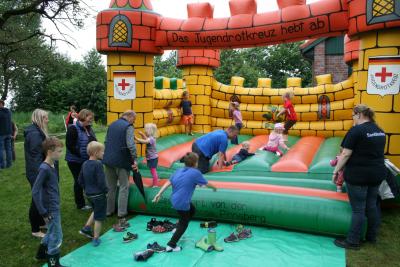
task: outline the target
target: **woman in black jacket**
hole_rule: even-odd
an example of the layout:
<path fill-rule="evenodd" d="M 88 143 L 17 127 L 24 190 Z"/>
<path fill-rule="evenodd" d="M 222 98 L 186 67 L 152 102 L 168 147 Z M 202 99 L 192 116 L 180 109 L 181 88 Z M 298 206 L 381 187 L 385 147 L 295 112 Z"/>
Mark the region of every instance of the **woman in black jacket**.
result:
<path fill-rule="evenodd" d="M 335 168 L 332 179 L 336 178 L 338 172 L 344 168 L 344 177 L 352 211 L 352 216 L 351 225 L 348 233 L 346 239 L 335 239 L 335 245 L 348 249 L 359 249 L 360 247 L 363 226 L 366 217 L 368 222 L 366 236 L 366 241 L 372 243 L 376 243 L 378 230 L 380 223 L 380 219 L 379 212 L 377 208 L 378 190 L 381 183 L 386 176 L 387 170 L 384 163 L 384 153 L 386 138 L 385 134 L 382 129 L 377 126 L 374 119 L 374 111 L 366 105 L 356 105 L 353 110 L 353 117 L 354 125 L 346 135 L 342 144 L 343 151 Z"/>
<path fill-rule="evenodd" d="M 32 115 L 32 124 L 25 129 L 24 134 L 24 142 L 25 160 L 26 176 L 32 189 L 37 176 L 40 164 L 43 162 L 44 158 L 42 151 L 42 143 L 48 136 L 48 112 L 40 109 L 35 109 Z M 31 226 L 32 236 L 42 238 L 45 234 L 40 231 L 40 227 L 46 225 L 43 219 L 40 215 L 32 199 L 29 211 L 29 218 Z"/>
<path fill-rule="evenodd" d="M 91 126 L 94 116 L 93 112 L 86 109 L 82 109 L 79 113 L 78 117 L 78 121 L 74 125 L 70 125 L 67 130 L 66 137 L 66 161 L 74 179 L 74 196 L 77 209 L 86 210 L 90 209 L 90 206 L 85 205 L 85 200 L 82 188 L 78 181 L 78 179 L 82 166 L 85 161 L 89 159 L 86 149 L 88 144 L 92 141 L 97 141 L 94 133 Z"/>

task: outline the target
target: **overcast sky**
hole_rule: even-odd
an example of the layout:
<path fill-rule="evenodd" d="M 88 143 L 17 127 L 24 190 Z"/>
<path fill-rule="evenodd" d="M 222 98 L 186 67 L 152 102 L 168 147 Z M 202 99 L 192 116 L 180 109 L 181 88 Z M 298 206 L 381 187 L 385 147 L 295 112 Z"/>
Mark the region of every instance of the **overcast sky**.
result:
<path fill-rule="evenodd" d="M 87 52 L 88 51 L 96 46 L 96 14 L 100 11 L 108 8 L 110 1 L 108 0 L 86 0 L 84 1 L 92 7 L 91 16 L 86 20 L 84 29 L 78 30 L 74 29 L 71 31 L 63 27 L 63 31 L 74 39 L 73 43 L 75 43 L 76 49 L 67 45 L 62 42 L 58 42 L 57 46 L 60 53 L 68 55 L 72 60 L 80 61 Z M 211 0 L 207 1 L 189 0 L 152 0 L 153 7 L 154 11 L 165 17 L 182 18 L 187 18 L 187 12 L 186 7 L 187 3 L 202 2 L 210 2 L 214 7 L 214 17 L 226 17 L 230 16 L 229 5 L 229 0 Z M 258 13 L 278 9 L 276 1 L 272 0 L 258 0 Z M 44 26 L 47 32 L 51 33 L 55 32 L 55 30 L 50 23 L 45 22 Z M 309 0 L 307 2 L 314 2 L 318 0 Z"/>

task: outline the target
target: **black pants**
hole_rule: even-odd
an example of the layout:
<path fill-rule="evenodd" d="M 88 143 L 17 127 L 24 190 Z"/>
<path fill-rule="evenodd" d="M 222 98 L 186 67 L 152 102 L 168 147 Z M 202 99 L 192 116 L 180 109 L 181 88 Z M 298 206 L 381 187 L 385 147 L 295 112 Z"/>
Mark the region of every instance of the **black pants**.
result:
<path fill-rule="evenodd" d="M 80 209 L 85 206 L 85 201 L 83 191 L 83 189 L 78 182 L 79 175 L 82 167 L 82 163 L 71 162 L 67 162 L 69 168 L 73 176 L 74 180 L 74 195 L 76 206 L 79 210 Z"/>
<path fill-rule="evenodd" d="M 239 136 L 240 131 L 243 127 L 243 124 L 241 123 L 236 123 L 235 125 L 238 129 L 239 130 L 238 134 Z M 235 137 L 235 138 L 231 140 L 231 144 L 237 144 L 235 145 L 239 144 L 238 140 L 238 136 Z"/>
<path fill-rule="evenodd" d="M 177 228 L 170 241 L 169 241 L 167 245 L 173 248 L 175 248 L 182 235 L 183 235 L 186 230 L 191 219 L 194 216 L 195 212 L 195 208 L 191 202 L 190 205 L 190 210 L 186 211 L 182 211 L 178 210 L 177 211 L 179 215 L 179 221 L 177 227 Z"/>
<path fill-rule="evenodd" d="M 210 168 L 210 158 L 206 157 L 201 151 L 196 144 L 197 143 L 193 143 L 192 146 L 192 152 L 196 153 L 199 156 L 198 165 L 197 169 L 198 168 L 202 174 L 209 172 Z"/>
<path fill-rule="evenodd" d="M 45 224 L 45 223 L 42 216 L 40 215 L 32 197 L 29 211 L 29 219 L 31 226 L 31 231 L 34 232 L 39 232 L 40 230 L 40 226 L 44 226 Z M 29 179 L 28 181 L 30 182 L 31 188 L 32 190 L 33 184 Z"/>
<path fill-rule="evenodd" d="M 287 121 L 286 121 L 284 125 L 284 129 L 283 134 L 286 135 L 287 135 L 289 130 L 296 122 L 297 121 L 289 120 Z"/>

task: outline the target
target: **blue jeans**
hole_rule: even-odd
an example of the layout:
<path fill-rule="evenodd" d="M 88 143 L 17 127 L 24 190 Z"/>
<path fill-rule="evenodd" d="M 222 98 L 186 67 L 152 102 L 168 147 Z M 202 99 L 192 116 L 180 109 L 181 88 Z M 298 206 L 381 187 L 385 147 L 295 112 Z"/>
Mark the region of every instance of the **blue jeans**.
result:
<path fill-rule="evenodd" d="M 0 169 L 4 168 L 8 168 L 11 167 L 12 163 L 12 152 L 11 139 L 11 135 L 1 135 L 0 138 Z M 5 150 L 6 160 L 7 161 L 4 161 L 4 152 Z"/>
<path fill-rule="evenodd" d="M 47 245 L 47 254 L 50 255 L 55 255 L 60 253 L 60 249 L 62 242 L 63 235 L 61 226 L 61 222 L 60 211 L 54 213 L 50 213 L 53 218 L 49 221 L 48 226 L 48 230 L 41 243 Z"/>
<path fill-rule="evenodd" d="M 354 244 L 359 244 L 361 238 L 363 226 L 365 221 L 365 217 L 367 217 L 368 228 L 367 228 L 366 239 L 370 241 L 376 241 L 378 231 L 380 223 L 380 218 L 377 206 L 377 202 L 379 185 L 375 186 L 364 186 L 352 185 L 347 182 L 347 190 L 349 197 L 350 204 L 352 209 L 352 217 L 350 229 L 347 236 L 347 242 Z"/>

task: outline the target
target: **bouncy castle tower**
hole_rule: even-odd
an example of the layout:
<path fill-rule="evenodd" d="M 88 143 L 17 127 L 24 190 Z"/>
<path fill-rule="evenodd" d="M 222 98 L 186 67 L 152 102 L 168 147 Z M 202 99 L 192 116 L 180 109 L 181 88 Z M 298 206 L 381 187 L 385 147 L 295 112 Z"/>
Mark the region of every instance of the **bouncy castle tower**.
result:
<path fill-rule="evenodd" d="M 146 122 L 156 122 L 161 136 L 179 132 L 183 129 L 179 124 L 179 100 L 184 89 L 190 91 L 195 119 L 194 131 L 207 132 L 217 128 L 225 128 L 232 124 L 227 111 L 230 98 L 235 95 L 240 99 L 245 128 L 242 133 L 255 135 L 267 133 L 262 116 L 272 105 L 282 105 L 281 95 L 288 89 L 293 90 L 296 96 L 293 102 L 300 119 L 289 134 L 296 135 L 343 136 L 352 125 L 351 111 L 355 104 L 362 103 L 369 105 L 376 111 L 378 123 L 388 135 L 386 154 L 395 164 L 400 165 L 400 2 L 395 0 L 323 0 L 307 5 L 305 0 L 277 0 L 280 9 L 258 14 L 256 0 L 229 0 L 231 16 L 226 18 L 213 18 L 213 8 L 208 2 L 188 4 L 188 19 L 165 18 L 154 12 L 150 0 L 112 0 L 109 9 L 100 12 L 97 17 L 97 50 L 107 55 L 107 119 L 110 124 L 125 110 L 132 109 L 139 113 L 134 127 L 140 130 Z M 259 78 L 257 88 L 244 88 L 242 77 L 232 77 L 231 85 L 224 85 L 214 79 L 213 70 L 219 66 L 219 49 L 255 47 L 327 36 L 345 35 L 345 60 L 353 69 L 353 73 L 347 80 L 333 85 L 330 74 L 317 76 L 317 87 L 302 88 L 300 78 L 289 78 L 287 88 L 271 89 L 271 79 Z M 154 56 L 163 54 L 163 49 L 178 49 L 177 66 L 183 69 L 183 80 L 175 81 L 164 79 L 162 90 L 156 90 L 154 82 Z"/>

